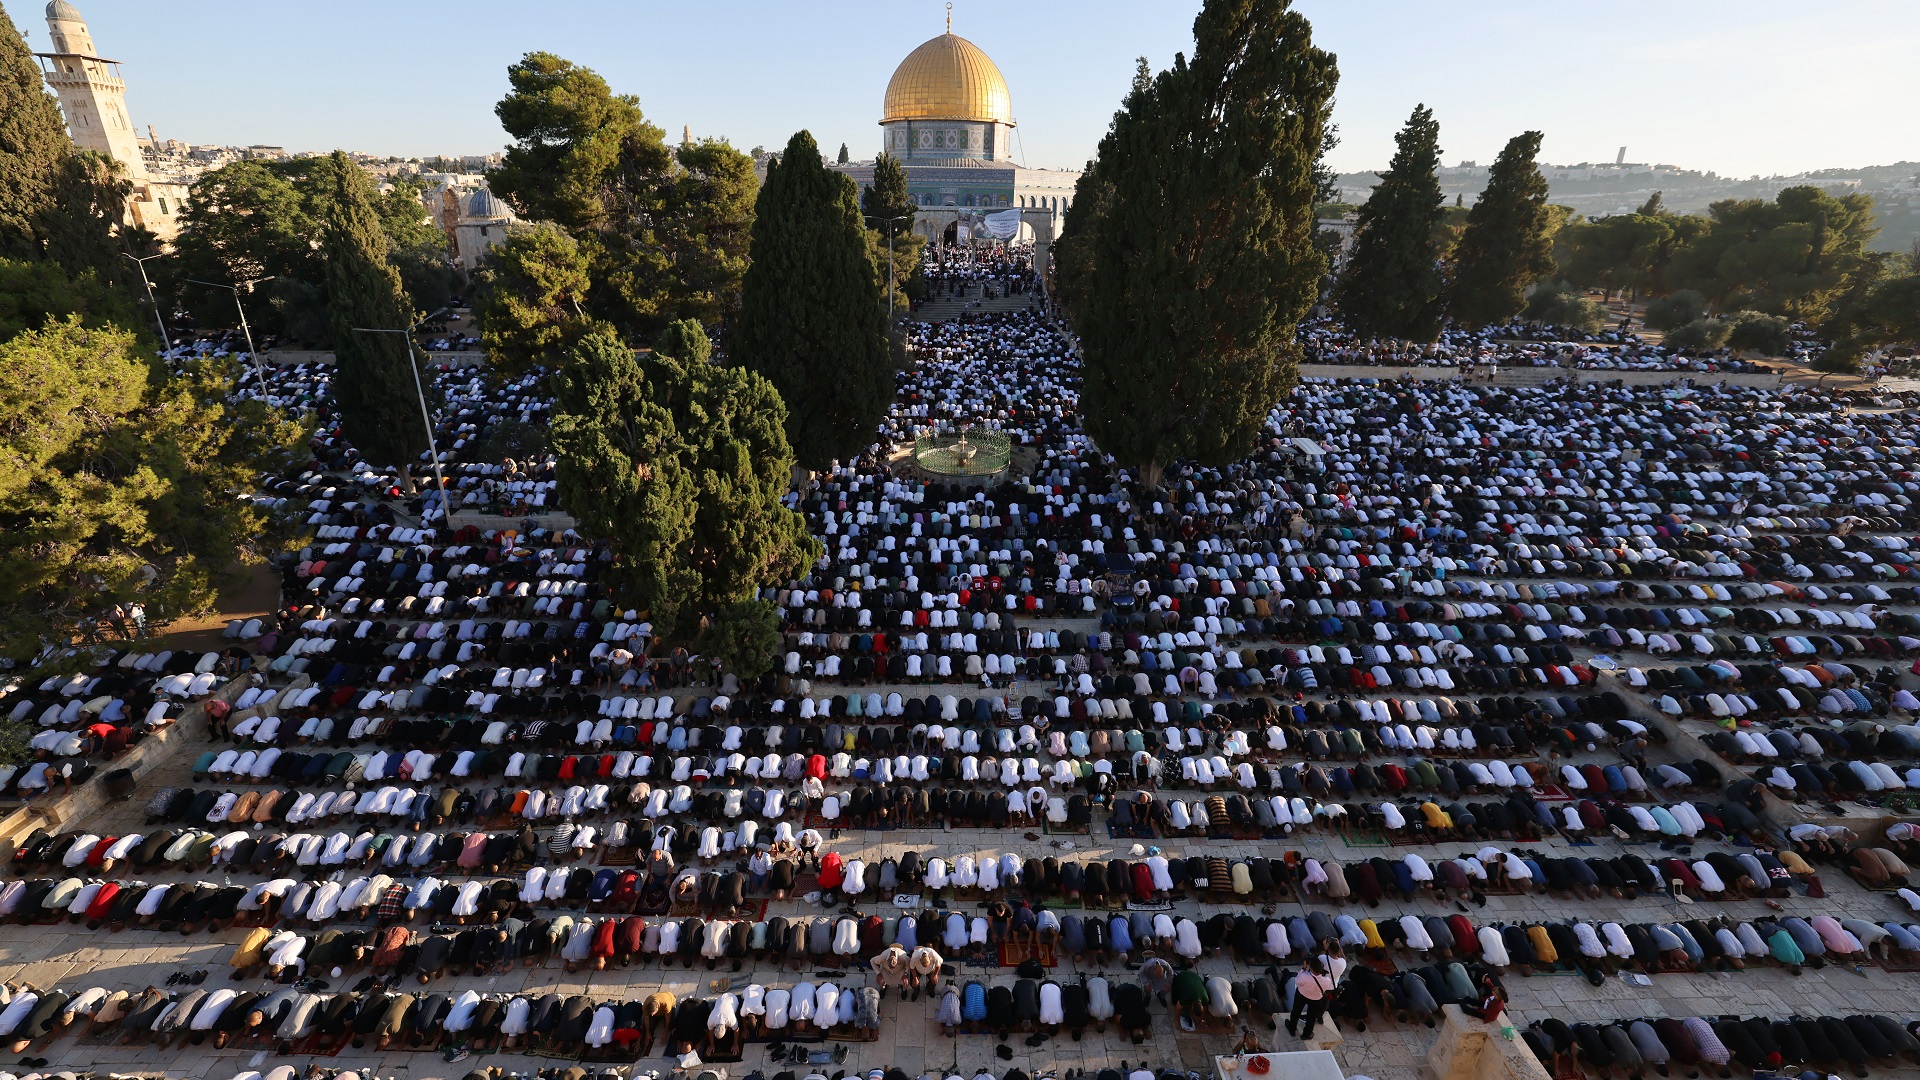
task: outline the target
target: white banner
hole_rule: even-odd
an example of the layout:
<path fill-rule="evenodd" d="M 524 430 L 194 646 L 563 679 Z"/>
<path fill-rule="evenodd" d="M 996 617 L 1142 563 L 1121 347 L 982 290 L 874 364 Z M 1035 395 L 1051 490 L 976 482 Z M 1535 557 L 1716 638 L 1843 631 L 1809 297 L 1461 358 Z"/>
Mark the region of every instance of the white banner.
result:
<path fill-rule="evenodd" d="M 986 215 L 979 231 L 983 234 L 997 240 L 1008 240 L 1018 235 L 1021 223 L 1021 212 L 1017 209 L 1009 209 Z"/>

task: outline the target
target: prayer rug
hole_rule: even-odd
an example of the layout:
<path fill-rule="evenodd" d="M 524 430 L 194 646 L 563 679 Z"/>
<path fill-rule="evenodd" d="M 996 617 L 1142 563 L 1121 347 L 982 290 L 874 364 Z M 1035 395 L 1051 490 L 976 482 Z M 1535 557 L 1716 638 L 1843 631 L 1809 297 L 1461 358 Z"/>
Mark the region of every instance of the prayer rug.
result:
<path fill-rule="evenodd" d="M 1040 944 L 1037 948 L 1026 945 L 1003 942 L 1000 946 L 999 964 L 1004 967 L 1015 967 L 1031 956 L 1037 956 L 1043 967 L 1052 968 L 1058 966 L 1057 950 L 1052 945 Z"/>

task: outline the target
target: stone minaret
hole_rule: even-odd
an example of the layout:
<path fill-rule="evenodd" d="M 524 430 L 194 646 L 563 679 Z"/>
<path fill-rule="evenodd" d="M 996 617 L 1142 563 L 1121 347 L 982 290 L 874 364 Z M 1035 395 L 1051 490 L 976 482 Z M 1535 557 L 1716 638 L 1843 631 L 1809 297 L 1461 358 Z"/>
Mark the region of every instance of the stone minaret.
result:
<path fill-rule="evenodd" d="M 123 163 L 129 179 L 140 180 L 147 176 L 137 134 L 125 108 L 125 87 L 115 62 L 98 57 L 84 18 L 67 0 L 50 0 L 45 11 L 54 51 L 41 56 L 46 62 L 45 79 L 59 99 L 73 141 L 79 148 L 103 153 Z"/>

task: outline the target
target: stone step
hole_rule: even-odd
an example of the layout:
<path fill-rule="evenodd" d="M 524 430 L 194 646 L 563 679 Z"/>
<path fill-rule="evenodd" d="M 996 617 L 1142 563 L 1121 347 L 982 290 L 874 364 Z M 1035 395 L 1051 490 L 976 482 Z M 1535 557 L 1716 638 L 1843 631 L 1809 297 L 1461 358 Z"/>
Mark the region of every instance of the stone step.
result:
<path fill-rule="evenodd" d="M 1031 295 L 1018 295 L 1007 297 L 999 297 L 992 300 L 948 298 L 924 302 L 912 316 L 915 321 L 926 322 L 950 321 L 965 313 L 1026 311 L 1038 307 L 1039 297 Z"/>

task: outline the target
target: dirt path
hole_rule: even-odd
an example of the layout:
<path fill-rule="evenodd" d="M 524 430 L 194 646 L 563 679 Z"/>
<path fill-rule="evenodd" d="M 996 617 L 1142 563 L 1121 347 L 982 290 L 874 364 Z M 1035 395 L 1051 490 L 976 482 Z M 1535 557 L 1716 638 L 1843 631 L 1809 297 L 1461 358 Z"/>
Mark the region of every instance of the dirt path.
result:
<path fill-rule="evenodd" d="M 156 636 L 156 647 L 178 650 L 185 649 L 204 651 L 219 649 L 224 643 L 223 632 L 230 619 L 269 615 L 277 609 L 280 596 L 280 574 L 272 567 L 264 564 L 250 569 L 244 578 L 219 595 L 214 613 L 202 617 L 177 620 L 167 625 L 165 633 Z"/>

